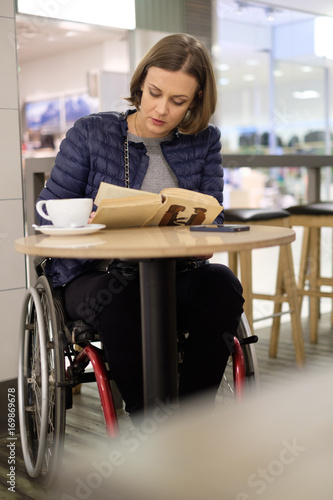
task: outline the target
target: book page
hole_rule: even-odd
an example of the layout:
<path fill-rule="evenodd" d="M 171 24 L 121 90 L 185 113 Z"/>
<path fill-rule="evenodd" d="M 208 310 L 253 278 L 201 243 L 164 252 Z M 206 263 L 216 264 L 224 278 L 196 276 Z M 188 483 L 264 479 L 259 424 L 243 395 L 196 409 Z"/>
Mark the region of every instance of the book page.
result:
<path fill-rule="evenodd" d="M 211 224 L 221 212 L 223 208 L 214 197 L 204 194 L 178 188 L 171 188 L 160 191 L 164 198 L 164 202 L 162 205 L 150 220 L 146 221 L 146 225 L 158 225 L 162 226 L 166 225 L 171 226 L 190 225 Z"/>
<path fill-rule="evenodd" d="M 118 186 L 105 182 L 101 182 L 94 202 L 98 207 L 102 199 L 107 199 L 120 198 L 138 196 L 155 196 L 155 193 L 134 189 Z"/>
<path fill-rule="evenodd" d="M 107 228 L 134 227 L 144 226 L 147 220 L 152 218 L 156 212 L 161 206 L 162 202 L 162 198 L 160 194 L 153 194 L 153 197 L 138 196 L 129 198 L 107 199 L 101 200 L 97 211 L 93 221 L 94 224 L 105 224 Z"/>

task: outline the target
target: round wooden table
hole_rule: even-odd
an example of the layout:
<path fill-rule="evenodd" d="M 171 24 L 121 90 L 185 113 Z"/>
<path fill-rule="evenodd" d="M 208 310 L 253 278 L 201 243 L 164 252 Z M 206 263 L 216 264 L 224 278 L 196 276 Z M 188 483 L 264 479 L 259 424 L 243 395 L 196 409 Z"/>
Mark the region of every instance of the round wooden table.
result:
<path fill-rule="evenodd" d="M 191 231 L 189 227 L 151 227 L 104 230 L 88 235 L 66 237 L 38 235 L 25 237 L 15 241 L 15 249 L 19 252 L 29 255 L 64 258 L 123 259 L 135 260 L 139 262 L 141 297 L 145 405 L 150 406 L 158 400 L 177 399 L 177 350 L 175 292 L 175 261 L 179 258 L 198 256 L 218 252 L 236 252 L 247 256 L 252 249 L 283 245 L 286 250 L 286 271 L 288 278 L 289 293 L 295 294 L 293 321 L 298 322 L 299 332 L 298 338 L 294 337 L 296 356 L 300 365 L 304 360 L 304 348 L 299 313 L 296 285 L 294 275 L 290 244 L 296 237 L 292 229 L 282 227 L 254 226 L 248 231 L 235 233 L 201 232 Z"/>
<path fill-rule="evenodd" d="M 130 259 L 171 258 L 195 256 L 212 252 L 237 252 L 272 246 L 288 244 L 295 240 L 295 232 L 289 228 L 261 226 L 251 227 L 250 231 L 242 231 L 237 233 L 203 232 L 190 231 L 188 226 L 177 227 L 151 227 L 104 230 L 89 235 L 57 237 L 46 236 L 40 234 L 19 239 L 15 241 L 15 249 L 19 252 L 31 255 L 36 255 L 49 257 L 74 258 L 91 258 L 102 259 L 109 258 Z"/>

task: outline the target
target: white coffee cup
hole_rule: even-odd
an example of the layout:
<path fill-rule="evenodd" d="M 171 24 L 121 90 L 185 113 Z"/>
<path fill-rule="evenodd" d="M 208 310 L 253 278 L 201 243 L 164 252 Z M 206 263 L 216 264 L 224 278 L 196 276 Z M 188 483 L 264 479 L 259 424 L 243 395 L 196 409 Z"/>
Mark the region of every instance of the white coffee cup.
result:
<path fill-rule="evenodd" d="M 93 200 L 89 198 L 74 198 L 72 199 L 61 199 L 41 200 L 37 202 L 36 209 L 40 216 L 47 220 L 50 220 L 55 227 L 72 228 L 85 226 L 87 223 L 91 213 L 93 205 Z M 46 207 L 47 213 L 44 211 Z"/>

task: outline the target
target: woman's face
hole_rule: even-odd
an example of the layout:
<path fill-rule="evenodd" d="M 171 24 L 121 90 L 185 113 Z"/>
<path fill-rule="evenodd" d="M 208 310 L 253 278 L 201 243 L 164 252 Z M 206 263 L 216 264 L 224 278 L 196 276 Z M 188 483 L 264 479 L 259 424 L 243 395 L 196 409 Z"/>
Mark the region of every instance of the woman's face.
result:
<path fill-rule="evenodd" d="M 170 71 L 155 67 L 149 68 L 145 79 L 141 86 L 142 94 L 140 112 L 137 113 L 136 120 L 136 132 L 139 136 L 146 137 L 163 137 L 169 134 L 183 119 L 186 113 L 193 103 L 198 86 L 196 78 L 181 71 Z"/>

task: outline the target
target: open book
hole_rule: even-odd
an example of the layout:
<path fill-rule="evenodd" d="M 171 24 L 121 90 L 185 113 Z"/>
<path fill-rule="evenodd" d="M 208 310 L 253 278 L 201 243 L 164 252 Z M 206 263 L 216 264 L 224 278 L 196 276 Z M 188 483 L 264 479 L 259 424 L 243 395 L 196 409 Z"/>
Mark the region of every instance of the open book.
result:
<path fill-rule="evenodd" d="M 115 185 L 101 182 L 95 201 L 98 208 L 92 223 L 105 224 L 107 228 L 145 226 L 169 226 L 211 224 L 223 209 L 214 197 L 189 190 L 178 188 L 166 188 L 157 194 L 145 191 L 121 187 Z"/>

